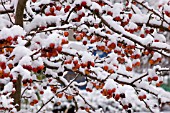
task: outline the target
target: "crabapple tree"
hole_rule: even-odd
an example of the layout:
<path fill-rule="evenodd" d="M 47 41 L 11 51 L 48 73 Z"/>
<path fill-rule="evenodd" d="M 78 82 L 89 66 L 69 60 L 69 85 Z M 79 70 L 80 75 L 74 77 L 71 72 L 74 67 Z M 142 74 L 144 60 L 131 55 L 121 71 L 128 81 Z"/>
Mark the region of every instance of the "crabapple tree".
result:
<path fill-rule="evenodd" d="M 31 112 L 40 112 L 50 109 L 54 102 L 59 106 L 64 103 L 63 99 L 70 101 L 75 105 L 75 112 L 84 113 L 88 112 L 95 113 L 101 113 L 110 110 L 110 112 L 120 110 L 126 112 L 140 111 L 159 112 L 162 104 L 170 102 L 170 93 L 159 88 L 164 81 L 162 75 L 163 72 L 169 72 L 170 68 L 161 66 L 161 60 L 170 58 L 170 46 L 167 42 L 170 31 L 170 2 L 167 0 L 159 0 L 159 2 L 155 2 L 147 0 L 1 0 L 0 3 L 0 89 L 0 111 L 4 111 L 13 113 L 22 111 Z M 75 76 L 70 80 L 66 79 L 66 73 L 70 71 L 74 72 Z M 111 106 L 108 108 L 99 109 L 97 105 L 104 106 Z M 84 78 L 83 82 L 76 81 L 80 76 Z M 81 91 L 80 86 L 86 86 L 86 90 Z M 100 58 L 100 53 L 104 53 L 107 55 Z M 140 105 L 141 109 L 137 109 L 136 105 Z M 101 51 L 96 54 L 93 51 Z"/>

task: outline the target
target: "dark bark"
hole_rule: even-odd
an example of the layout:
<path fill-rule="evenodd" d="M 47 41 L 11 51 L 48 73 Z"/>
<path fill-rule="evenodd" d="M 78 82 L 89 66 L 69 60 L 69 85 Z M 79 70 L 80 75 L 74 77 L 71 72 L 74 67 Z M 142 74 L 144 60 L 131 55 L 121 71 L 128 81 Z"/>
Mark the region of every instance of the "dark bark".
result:
<path fill-rule="evenodd" d="M 13 13 L 14 12 L 13 8 L 12 10 L 3 10 L 5 11 L 1 10 L 0 13 L 1 14 Z"/>
<path fill-rule="evenodd" d="M 24 9 L 26 5 L 27 0 L 18 0 L 18 4 L 16 10 L 15 20 L 15 24 L 20 26 L 23 27 L 23 19 Z M 22 77 L 19 75 L 16 82 L 15 84 L 14 82 L 14 86 L 16 91 L 12 96 L 14 98 L 14 102 L 15 106 L 17 104 L 19 105 L 16 107 L 18 111 L 21 109 L 21 86 L 22 84 L 21 83 Z"/>
<path fill-rule="evenodd" d="M 14 103 L 15 105 L 18 104 L 17 108 L 16 106 L 17 110 L 18 111 L 19 111 L 21 107 L 20 108 L 21 104 L 21 83 L 22 77 L 19 75 L 17 79 L 16 83 L 14 83 L 14 86 L 16 91 L 12 96 L 14 99 Z"/>
<path fill-rule="evenodd" d="M 18 0 L 18 4 L 16 9 L 15 22 L 16 25 L 21 25 L 19 26 L 23 27 L 23 17 L 24 9 L 26 5 L 27 0 Z"/>

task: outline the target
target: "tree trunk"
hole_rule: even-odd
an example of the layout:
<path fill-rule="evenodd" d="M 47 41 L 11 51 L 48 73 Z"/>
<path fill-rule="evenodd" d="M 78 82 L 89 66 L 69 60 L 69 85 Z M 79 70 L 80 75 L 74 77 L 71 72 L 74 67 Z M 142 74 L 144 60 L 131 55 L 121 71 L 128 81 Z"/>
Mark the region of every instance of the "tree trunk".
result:
<path fill-rule="evenodd" d="M 16 106 L 17 110 L 18 111 L 19 111 L 21 107 L 21 83 L 22 77 L 19 75 L 17 79 L 16 83 L 14 83 L 14 86 L 16 91 L 12 96 L 14 99 L 14 103 L 15 105 L 18 104 L 17 108 Z"/>
<path fill-rule="evenodd" d="M 23 27 L 23 17 L 24 9 L 26 5 L 27 0 L 18 0 L 18 4 L 16 9 L 15 22 L 16 25 L 21 25 L 19 26 Z"/>
<path fill-rule="evenodd" d="M 15 24 L 20 26 L 23 27 L 23 17 L 24 9 L 26 5 L 27 0 L 18 0 L 18 2 L 16 10 L 15 20 Z M 12 96 L 14 99 L 14 104 L 18 104 L 18 106 L 16 107 L 18 111 L 21 109 L 21 83 L 22 77 L 19 75 L 17 79 L 17 81 L 18 82 L 14 83 L 14 86 L 16 91 Z"/>

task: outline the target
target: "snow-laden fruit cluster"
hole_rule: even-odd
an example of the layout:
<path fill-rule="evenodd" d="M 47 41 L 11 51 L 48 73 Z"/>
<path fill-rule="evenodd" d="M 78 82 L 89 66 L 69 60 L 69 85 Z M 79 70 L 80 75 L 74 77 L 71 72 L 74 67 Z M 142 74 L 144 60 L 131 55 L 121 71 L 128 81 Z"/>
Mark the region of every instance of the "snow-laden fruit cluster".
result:
<path fill-rule="evenodd" d="M 20 0 L 2 0 L 0 3 L 0 89 L 0 111 L 15 113 L 20 111 L 33 112 L 37 112 L 52 110 L 53 103 L 59 107 L 63 105 L 69 105 L 69 101 L 75 106 L 75 111 L 83 113 L 110 113 L 124 111 L 130 113 L 134 111 L 142 111 L 159 112 L 163 104 L 170 102 L 170 93 L 165 91 L 159 87 L 163 84 L 163 73 L 170 71 L 169 67 L 163 67 L 162 62 L 169 62 L 165 59 L 170 57 L 170 46 L 168 42 L 168 36 L 170 36 L 170 2 L 167 0 L 159 0 L 159 2 L 153 2 L 145 0 L 58 0 L 28 0 L 25 5 L 22 25 L 16 25 L 18 21 L 17 17 Z"/>

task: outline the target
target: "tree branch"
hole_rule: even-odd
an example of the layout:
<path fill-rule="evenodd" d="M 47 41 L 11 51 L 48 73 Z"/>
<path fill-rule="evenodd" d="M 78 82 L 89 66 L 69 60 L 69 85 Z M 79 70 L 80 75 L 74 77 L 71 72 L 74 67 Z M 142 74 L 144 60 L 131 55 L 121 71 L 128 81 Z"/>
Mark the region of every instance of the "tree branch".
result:
<path fill-rule="evenodd" d="M 130 40 L 139 45 L 149 50 L 152 50 L 157 52 L 167 57 L 169 57 L 169 55 L 163 53 L 158 50 L 161 49 L 166 51 L 170 51 L 169 49 L 165 48 L 163 48 L 151 47 L 143 44 L 137 40 L 136 40 L 133 38 L 129 36 L 121 31 L 119 31 L 119 30 L 112 27 L 110 25 L 99 13 L 95 13 L 96 16 L 101 19 L 102 23 L 103 23 L 110 29 L 114 32 L 119 34 L 123 36 L 121 37 L 124 37 L 129 40 Z M 92 13 L 93 11 L 92 10 L 88 8 Z"/>
<path fill-rule="evenodd" d="M 41 109 L 38 109 L 38 111 L 36 113 L 40 112 L 42 108 L 50 102 L 51 102 L 54 97 L 53 95 L 46 103 L 42 103 L 44 104 L 39 108 Z"/>
<path fill-rule="evenodd" d="M 166 20 L 160 15 L 155 11 L 153 10 L 155 9 L 151 9 L 146 6 L 142 3 L 136 0 L 132 0 L 134 1 L 138 4 L 145 8 L 149 11 L 154 13 L 156 15 L 162 19 L 162 21 L 163 21 L 169 25 L 170 25 L 170 23 Z"/>
<path fill-rule="evenodd" d="M 0 11 L 0 15 L 1 14 L 13 13 L 14 12 L 13 8 L 12 10 L 6 10 L 2 11 L 4 10 Z"/>
<path fill-rule="evenodd" d="M 80 94 L 79 95 L 88 106 L 94 111 L 95 111 L 94 107 L 88 103 L 84 97 Z"/>
<path fill-rule="evenodd" d="M 2 5 L 6 12 L 8 16 L 11 23 L 14 24 L 6 8 L 4 5 L 3 1 L 1 0 Z"/>

